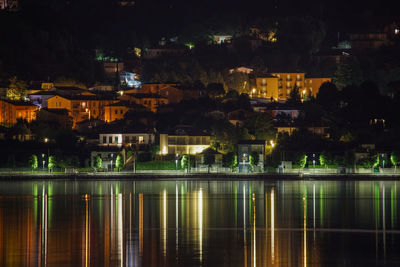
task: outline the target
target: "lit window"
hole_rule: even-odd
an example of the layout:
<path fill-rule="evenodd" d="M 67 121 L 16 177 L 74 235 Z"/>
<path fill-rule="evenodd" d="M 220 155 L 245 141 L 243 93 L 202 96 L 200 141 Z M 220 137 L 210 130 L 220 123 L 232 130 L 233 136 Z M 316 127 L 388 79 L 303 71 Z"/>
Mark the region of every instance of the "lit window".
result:
<path fill-rule="evenodd" d="M 139 136 L 139 140 L 138 138 L 139 142 L 139 143 L 143 143 L 144 137 L 143 136 Z"/>
<path fill-rule="evenodd" d="M 289 73 L 287 76 L 287 79 L 290 79 L 291 77 Z"/>

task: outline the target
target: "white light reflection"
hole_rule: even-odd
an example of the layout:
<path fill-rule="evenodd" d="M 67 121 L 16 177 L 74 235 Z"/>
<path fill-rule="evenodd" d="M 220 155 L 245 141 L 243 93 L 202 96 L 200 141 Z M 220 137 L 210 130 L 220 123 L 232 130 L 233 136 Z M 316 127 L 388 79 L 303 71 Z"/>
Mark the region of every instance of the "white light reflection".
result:
<path fill-rule="evenodd" d="M 124 254 L 123 247 L 123 218 L 122 209 L 123 211 L 122 204 L 122 195 L 120 192 L 118 195 L 118 242 L 118 250 L 120 253 L 121 258 L 120 259 L 120 266 L 122 267 L 123 265 Z"/>
<path fill-rule="evenodd" d="M 247 265 L 247 248 L 246 231 L 246 200 L 245 202 L 246 196 L 246 189 L 244 184 L 243 187 L 243 227 L 244 245 L 244 266 L 246 267 Z"/>
<path fill-rule="evenodd" d="M 203 193 L 201 188 L 198 194 L 198 210 L 199 228 L 199 252 L 200 262 L 202 262 L 203 250 L 202 251 L 203 244 L 202 246 L 203 240 Z"/>
<path fill-rule="evenodd" d="M 253 208 L 253 266 L 256 267 L 256 212 L 255 199 L 255 195 L 253 192 L 252 196 Z"/>
<path fill-rule="evenodd" d="M 43 183 L 42 192 L 42 230 L 41 228 L 42 234 L 41 238 L 42 244 L 42 258 L 43 266 L 47 266 L 47 239 L 48 223 L 47 225 L 48 219 L 47 215 L 48 205 L 48 197 L 46 193 L 45 185 Z"/>
<path fill-rule="evenodd" d="M 274 194 L 274 190 L 272 187 L 271 192 L 271 230 L 271 256 L 272 264 L 274 264 L 275 260 L 275 243 L 274 239 L 275 225 L 275 215 L 274 202 L 275 197 Z"/>
<path fill-rule="evenodd" d="M 175 220 L 176 236 L 176 255 L 178 255 L 178 245 L 179 241 L 178 230 L 178 200 L 179 197 L 178 192 L 178 184 L 176 181 L 176 201 L 175 214 L 176 212 Z"/>

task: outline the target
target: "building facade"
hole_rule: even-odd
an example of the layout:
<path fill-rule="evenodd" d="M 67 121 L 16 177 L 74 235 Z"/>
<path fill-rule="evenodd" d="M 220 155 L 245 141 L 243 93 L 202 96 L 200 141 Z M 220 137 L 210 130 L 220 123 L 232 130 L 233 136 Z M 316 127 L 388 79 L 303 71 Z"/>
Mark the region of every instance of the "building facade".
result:
<path fill-rule="evenodd" d="M 160 153 L 165 155 L 168 154 L 176 154 L 180 155 L 187 154 L 195 154 L 200 153 L 204 150 L 210 147 L 210 135 L 197 135 L 181 134 L 183 135 L 177 134 L 160 134 Z"/>
<path fill-rule="evenodd" d="M 109 105 L 118 102 L 118 100 L 112 99 L 100 99 L 94 95 L 85 95 L 67 96 L 63 96 L 57 95 L 52 97 L 47 100 L 49 109 L 66 109 L 71 113 L 69 114 L 73 120 L 73 127 L 75 127 L 76 123 L 84 120 L 91 119 L 91 118 L 105 120 L 105 108 Z"/>
<path fill-rule="evenodd" d="M 303 98 L 305 93 L 304 89 L 305 73 L 271 73 L 271 75 L 278 78 L 278 101 L 286 101 L 289 97 L 291 91 L 296 87 L 297 87 L 302 98 Z"/>
<path fill-rule="evenodd" d="M 37 107 L 29 102 L 17 101 L 11 101 L 0 99 L 0 125 L 6 126 L 8 127 L 12 126 L 17 123 L 17 119 L 27 120 L 25 121 L 30 122 L 36 119 L 36 115 Z"/>
<path fill-rule="evenodd" d="M 252 97 L 256 97 L 270 99 L 271 99 L 275 101 L 281 100 L 279 99 L 278 80 L 280 78 L 274 77 L 260 77 L 256 78 L 256 88 L 253 88 L 251 94 Z"/>
<path fill-rule="evenodd" d="M 313 78 L 309 77 L 311 78 L 305 78 L 305 82 L 304 84 L 307 96 L 310 96 L 316 98 L 317 95 L 322 84 L 326 82 L 330 82 L 333 80 L 330 78 Z"/>

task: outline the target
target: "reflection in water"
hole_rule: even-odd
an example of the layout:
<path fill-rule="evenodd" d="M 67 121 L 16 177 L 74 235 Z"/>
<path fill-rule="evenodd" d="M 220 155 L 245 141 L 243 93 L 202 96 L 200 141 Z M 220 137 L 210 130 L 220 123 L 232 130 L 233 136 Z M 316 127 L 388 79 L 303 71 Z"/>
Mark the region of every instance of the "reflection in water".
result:
<path fill-rule="evenodd" d="M 0 182 L 0 266 L 222 266 L 304 266 L 345 265 L 347 261 L 360 266 L 385 264 L 395 266 L 400 264 L 397 252 L 400 248 L 400 234 L 398 216 L 398 182 L 368 181 L 361 182 L 305 181 L 217 181 L 128 181 L 34 182 Z"/>

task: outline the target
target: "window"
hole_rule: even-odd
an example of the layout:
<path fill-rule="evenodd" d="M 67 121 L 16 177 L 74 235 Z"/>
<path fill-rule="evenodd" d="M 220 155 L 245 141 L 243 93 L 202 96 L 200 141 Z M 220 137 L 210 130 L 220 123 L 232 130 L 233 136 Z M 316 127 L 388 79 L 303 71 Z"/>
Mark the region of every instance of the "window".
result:
<path fill-rule="evenodd" d="M 292 77 L 289 75 L 287 75 L 287 79 L 290 79 Z"/>
<path fill-rule="evenodd" d="M 118 143 L 118 136 L 115 136 L 114 141 L 115 139 L 115 143 Z"/>
<path fill-rule="evenodd" d="M 144 139 L 144 137 L 143 136 L 139 136 L 139 143 L 143 143 Z"/>
<path fill-rule="evenodd" d="M 82 102 L 81 104 L 84 109 L 86 106 L 86 102 Z"/>
<path fill-rule="evenodd" d="M 121 114 L 123 114 L 123 110 L 121 108 L 120 113 Z"/>
<path fill-rule="evenodd" d="M 106 143 L 106 136 L 103 136 L 103 143 Z"/>
<path fill-rule="evenodd" d="M 125 143 L 129 143 L 129 136 L 125 136 Z"/>
<path fill-rule="evenodd" d="M 112 143 L 112 136 L 109 136 L 109 143 Z"/>
<path fill-rule="evenodd" d="M 114 110 L 114 112 L 117 116 L 118 113 L 118 110 Z"/>

